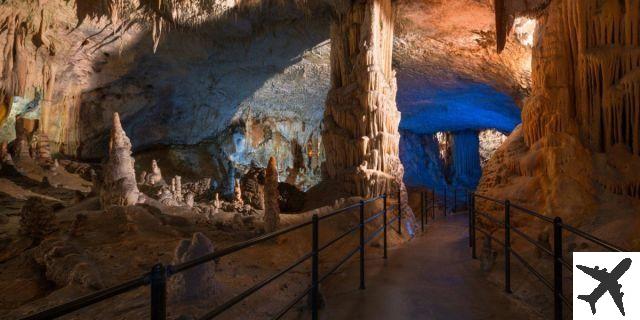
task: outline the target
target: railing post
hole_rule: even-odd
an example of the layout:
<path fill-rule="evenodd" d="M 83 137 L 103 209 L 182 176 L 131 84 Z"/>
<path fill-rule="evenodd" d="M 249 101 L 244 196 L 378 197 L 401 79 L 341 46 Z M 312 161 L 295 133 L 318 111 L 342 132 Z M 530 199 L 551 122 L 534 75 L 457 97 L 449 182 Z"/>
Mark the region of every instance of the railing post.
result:
<path fill-rule="evenodd" d="M 562 299 L 563 291 L 563 268 L 562 264 L 563 254 L 562 227 L 562 220 L 559 216 L 554 219 L 554 320 L 561 320 L 563 316 L 563 303 Z"/>
<path fill-rule="evenodd" d="M 150 307 L 151 320 L 166 320 L 166 270 L 164 264 L 157 264 L 152 267 L 150 278 L 151 282 L 150 284 L 151 300 Z"/>
<path fill-rule="evenodd" d="M 365 287 L 365 229 L 364 220 L 365 222 L 364 215 L 364 202 L 362 199 L 360 202 L 360 211 L 359 228 L 360 246 L 359 250 L 360 252 L 360 284 L 359 289 L 364 291 Z"/>
<path fill-rule="evenodd" d="M 387 195 L 386 192 L 383 196 L 383 244 L 383 258 L 387 260 Z"/>
<path fill-rule="evenodd" d="M 436 216 L 435 212 L 436 208 L 436 197 L 435 186 L 433 190 L 432 188 L 432 219 L 435 220 Z"/>
<path fill-rule="evenodd" d="M 402 234 L 402 210 L 401 195 L 401 191 L 398 191 L 398 232 L 401 236 Z"/>
<path fill-rule="evenodd" d="M 472 194 L 470 194 L 471 200 L 470 199 L 471 228 L 471 236 L 470 236 L 472 251 L 472 258 L 477 260 L 476 232 L 476 219 L 475 200 L 475 196 Z"/>
<path fill-rule="evenodd" d="M 319 249 L 318 251 L 319 243 L 319 224 L 318 215 L 314 214 L 312 218 L 312 263 L 311 286 L 311 299 L 312 319 L 317 320 L 318 316 L 319 284 Z"/>
<path fill-rule="evenodd" d="M 457 188 L 454 188 L 453 209 L 454 214 L 457 210 Z"/>
<path fill-rule="evenodd" d="M 425 209 L 426 211 L 425 204 L 425 192 L 423 191 L 420 192 L 420 196 L 421 202 L 420 200 L 421 214 L 421 229 L 424 234 L 425 218 Z"/>
<path fill-rule="evenodd" d="M 507 293 L 511 293 L 511 271 L 510 260 L 511 254 L 510 231 L 510 201 L 506 199 L 504 206 L 504 222 L 505 228 L 504 241 L 505 247 L 504 245 L 505 263 L 505 290 Z"/>
<path fill-rule="evenodd" d="M 444 191 L 444 209 L 443 211 L 445 217 L 447 213 L 447 187 L 445 184 Z"/>

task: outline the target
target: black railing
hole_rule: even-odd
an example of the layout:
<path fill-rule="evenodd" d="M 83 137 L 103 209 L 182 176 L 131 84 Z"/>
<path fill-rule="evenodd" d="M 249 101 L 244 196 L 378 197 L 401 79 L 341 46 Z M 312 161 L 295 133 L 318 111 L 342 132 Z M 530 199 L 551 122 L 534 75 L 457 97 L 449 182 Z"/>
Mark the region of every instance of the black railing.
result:
<path fill-rule="evenodd" d="M 387 206 L 387 194 L 372 198 L 321 216 L 314 214 L 311 220 L 245 241 L 186 262 L 174 265 L 155 264 L 151 271 L 127 282 L 94 293 L 66 303 L 28 316 L 22 319 L 50 319 L 62 316 L 141 287 L 150 285 L 150 319 L 155 320 L 166 320 L 167 290 L 167 281 L 171 276 L 202 264 L 213 261 L 252 246 L 311 225 L 311 251 L 305 254 L 293 263 L 221 304 L 197 319 L 212 319 L 231 308 L 238 303 L 306 261 L 311 258 L 311 277 L 309 287 L 293 299 L 279 311 L 272 319 L 280 319 L 306 296 L 310 295 L 312 320 L 318 319 L 319 285 L 358 252 L 359 254 L 360 289 L 365 289 L 365 245 L 383 233 L 383 258 L 387 259 L 387 233 L 388 227 L 398 220 L 398 227 L 397 232 L 401 235 L 402 229 L 401 221 L 402 217 L 400 192 L 398 195 L 398 205 Z M 359 208 L 359 221 L 358 225 L 321 246 L 319 236 L 320 221 Z M 359 231 L 359 245 L 345 256 L 325 274 L 319 275 L 320 253 L 335 243 L 356 231 Z M 365 220 L 365 205 L 378 200 L 383 200 L 383 209 Z M 369 237 L 365 239 L 365 226 L 382 217 L 382 226 L 373 232 Z M 392 219 L 388 219 L 388 211 L 392 211 L 395 207 L 399 213 Z"/>
<path fill-rule="evenodd" d="M 564 223 L 560 217 L 551 218 L 533 211 L 511 203 L 507 200 L 500 200 L 474 193 L 470 193 L 468 206 L 469 218 L 469 236 L 473 259 L 477 259 L 476 248 L 476 231 L 483 233 L 493 241 L 504 247 L 504 288 L 507 293 L 511 293 L 511 256 L 515 257 L 527 270 L 553 292 L 554 319 L 559 320 L 563 318 L 563 309 L 564 305 L 572 308 L 570 300 L 564 293 L 563 282 L 563 267 L 572 272 L 572 265 L 563 258 L 563 230 L 592 242 L 610 251 L 621 252 L 626 251 L 592 235 Z M 520 254 L 512 249 L 511 242 L 512 232 L 518 235 L 541 251 L 553 258 L 553 281 L 549 281 L 538 271 Z M 514 212 L 519 212 L 553 225 L 553 247 L 550 248 L 532 238 L 522 231 L 511 224 L 511 217 Z M 476 199 L 492 202 L 497 205 L 503 207 L 504 216 L 503 220 L 498 219 L 485 212 L 476 209 Z M 478 216 L 486 219 L 505 231 L 502 241 L 493 236 L 489 231 L 478 227 L 476 223 Z"/>

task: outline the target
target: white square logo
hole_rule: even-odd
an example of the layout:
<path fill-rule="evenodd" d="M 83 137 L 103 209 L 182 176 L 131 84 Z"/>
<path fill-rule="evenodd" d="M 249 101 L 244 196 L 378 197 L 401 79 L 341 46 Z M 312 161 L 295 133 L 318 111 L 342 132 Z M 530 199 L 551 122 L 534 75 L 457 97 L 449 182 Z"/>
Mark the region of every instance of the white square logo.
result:
<path fill-rule="evenodd" d="M 605 320 L 640 319 L 640 253 L 596 252 L 573 252 L 573 319 Z"/>

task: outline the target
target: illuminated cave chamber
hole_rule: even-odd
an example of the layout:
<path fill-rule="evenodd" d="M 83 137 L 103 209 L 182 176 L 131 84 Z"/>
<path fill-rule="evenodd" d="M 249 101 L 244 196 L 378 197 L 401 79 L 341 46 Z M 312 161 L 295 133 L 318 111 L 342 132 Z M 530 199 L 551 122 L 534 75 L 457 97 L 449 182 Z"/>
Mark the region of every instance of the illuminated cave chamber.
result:
<path fill-rule="evenodd" d="M 462 82 L 452 86 L 444 87 L 430 84 L 418 89 L 409 87 L 414 84 L 409 81 L 405 88 L 400 81 L 399 95 L 400 107 L 403 112 L 401 124 L 402 136 L 400 144 L 401 157 L 406 170 L 405 179 L 408 186 L 442 190 L 446 187 L 453 189 L 475 189 L 482 174 L 482 167 L 488 160 L 520 121 L 520 111 L 512 98 L 488 85 L 471 82 Z"/>

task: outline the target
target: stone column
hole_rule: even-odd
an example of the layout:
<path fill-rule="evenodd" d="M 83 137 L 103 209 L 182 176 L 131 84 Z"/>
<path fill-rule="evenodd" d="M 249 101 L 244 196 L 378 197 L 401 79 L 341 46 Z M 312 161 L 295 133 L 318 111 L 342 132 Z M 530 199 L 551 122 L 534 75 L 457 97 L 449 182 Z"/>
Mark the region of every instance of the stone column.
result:
<path fill-rule="evenodd" d="M 331 61 L 332 87 L 328 95 L 324 119 L 323 140 L 326 152 L 326 161 L 323 174 L 326 178 L 344 183 L 353 194 L 368 197 L 396 190 L 401 183 L 403 174 L 403 168 L 399 159 L 398 149 L 400 136 L 398 130 L 400 115 L 395 102 L 397 89 L 395 73 L 392 69 L 393 24 L 394 16 L 391 0 L 368 0 L 355 3 L 338 13 L 331 26 Z"/>

